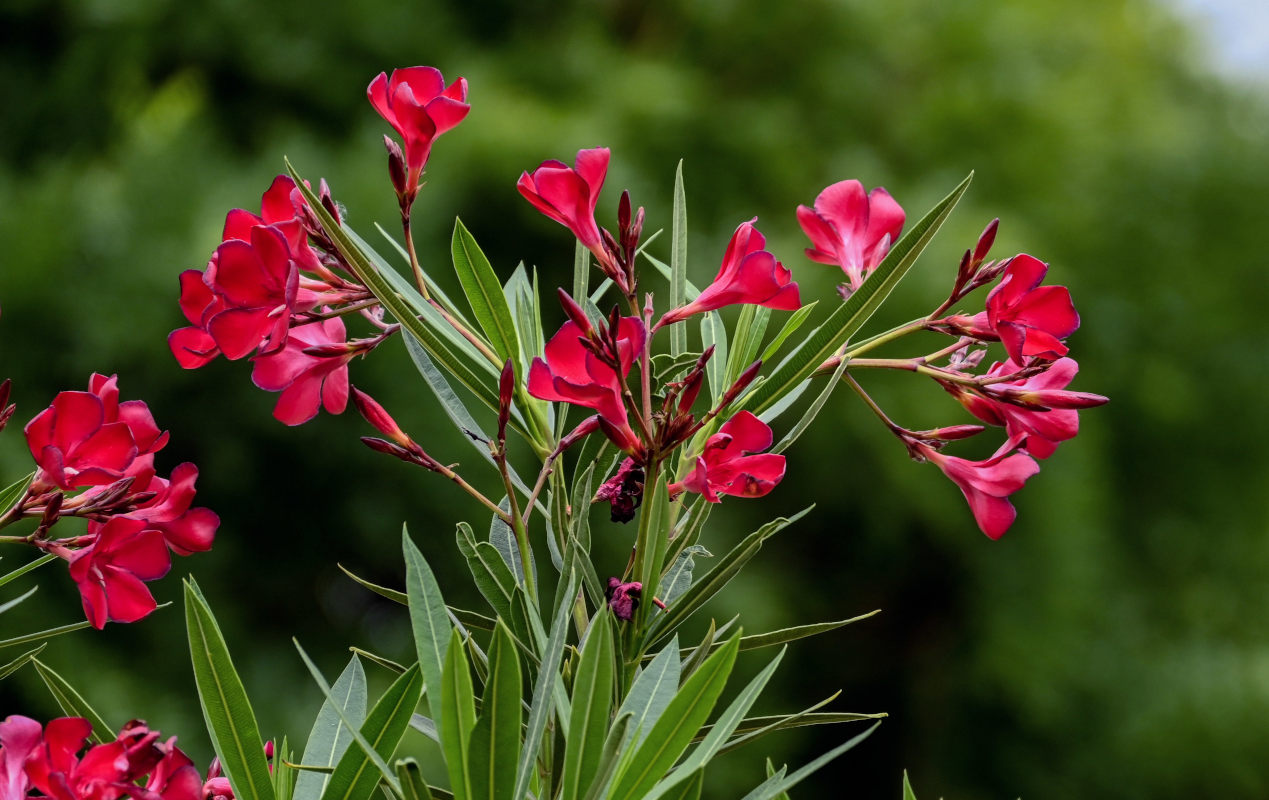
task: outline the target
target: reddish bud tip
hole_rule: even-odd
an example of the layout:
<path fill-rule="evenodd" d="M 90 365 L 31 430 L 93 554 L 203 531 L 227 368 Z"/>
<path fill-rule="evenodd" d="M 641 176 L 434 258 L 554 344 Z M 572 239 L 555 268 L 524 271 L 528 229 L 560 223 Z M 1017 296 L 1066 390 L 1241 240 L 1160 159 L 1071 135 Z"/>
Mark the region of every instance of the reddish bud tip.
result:
<path fill-rule="evenodd" d="M 498 442 L 505 442 L 506 428 L 510 418 L 515 379 L 513 361 L 509 357 L 505 363 L 500 376 L 499 393 Z"/>
<path fill-rule="evenodd" d="M 928 438 L 932 438 L 947 441 L 959 440 L 969 438 L 978 434 L 984 431 L 986 427 L 979 425 L 965 424 L 943 427 L 927 432 Z"/>
<path fill-rule="evenodd" d="M 367 394 L 353 386 L 352 396 L 359 413 L 375 428 L 403 447 L 407 447 L 412 444 L 412 440 L 399 426 L 380 404 Z"/>
<path fill-rule="evenodd" d="M 732 386 L 727 391 L 724 395 L 720 403 L 720 407 L 725 407 L 735 400 L 743 391 L 748 388 L 757 377 L 762 365 L 762 361 L 758 360 L 753 363 L 743 372 Z"/>
<path fill-rule="evenodd" d="M 589 319 L 581 307 L 563 288 L 559 288 L 557 292 L 561 306 L 570 320 L 576 324 L 587 338 L 594 338 L 594 329 Z"/>
<path fill-rule="evenodd" d="M 630 228 L 631 218 L 631 204 L 630 195 L 628 190 L 623 190 L 619 201 L 618 212 L 618 219 L 619 235 L 624 239 Z"/>
<path fill-rule="evenodd" d="M 404 197 L 407 191 L 407 170 L 403 152 L 398 143 L 386 134 L 383 141 L 388 154 L 388 163 L 390 179 L 395 190 L 399 197 Z"/>
<path fill-rule="evenodd" d="M 979 238 L 974 251 L 973 259 L 975 263 L 980 263 L 985 259 L 993 244 L 997 233 L 999 223 L 999 219 L 995 218 L 986 227 Z"/>

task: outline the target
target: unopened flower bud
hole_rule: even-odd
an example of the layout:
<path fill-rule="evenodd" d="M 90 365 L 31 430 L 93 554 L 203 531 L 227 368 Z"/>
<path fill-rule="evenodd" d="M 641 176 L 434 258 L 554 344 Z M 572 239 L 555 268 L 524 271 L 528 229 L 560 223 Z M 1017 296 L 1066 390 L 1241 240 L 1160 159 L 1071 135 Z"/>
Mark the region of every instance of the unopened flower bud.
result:
<path fill-rule="evenodd" d="M 752 364 L 740 375 L 736 381 L 724 394 L 719 404 L 720 409 L 729 405 L 741 394 L 746 390 L 757 377 L 762 365 L 762 361 L 758 360 Z"/>
<path fill-rule="evenodd" d="M 561 453 L 586 436 L 600 429 L 600 418 L 598 414 L 587 418 L 572 431 L 561 439 L 555 451 Z"/>
<path fill-rule="evenodd" d="M 352 396 L 357 409 L 366 421 L 405 449 L 414 443 L 410 438 L 380 404 L 367 394 L 353 386 Z"/>
<path fill-rule="evenodd" d="M 405 198 L 407 190 L 407 171 L 403 152 L 399 144 L 389 136 L 385 135 L 384 142 L 388 155 L 388 164 L 390 179 L 399 198 Z"/>
<path fill-rule="evenodd" d="M 631 204 L 630 195 L 628 190 L 623 190 L 619 201 L 618 212 L 618 225 L 619 235 L 624 241 L 630 228 L 631 218 Z"/>
<path fill-rule="evenodd" d="M 334 200 L 329 185 L 323 177 L 319 183 L 319 198 L 323 207 L 338 224 L 342 224 L 344 214 L 342 210 Z"/>
<path fill-rule="evenodd" d="M 394 443 L 375 437 L 361 437 L 361 441 L 368 447 L 373 450 L 393 456 L 401 460 L 411 463 L 416 463 L 415 457 L 409 450 Z"/>
<path fill-rule="evenodd" d="M 569 319 L 579 327 L 583 335 L 590 339 L 595 338 L 595 332 L 590 320 L 581 307 L 563 288 L 559 288 L 557 292 L 560 303 Z"/>
<path fill-rule="evenodd" d="M 999 219 L 997 218 L 991 221 L 980 235 L 974 251 L 973 258 L 974 263 L 979 264 L 985 259 L 995 240 L 999 224 Z"/>
<path fill-rule="evenodd" d="M 498 442 L 505 442 L 506 434 L 506 428 L 510 418 L 512 401 L 515 382 L 513 359 L 507 358 L 500 376 L 499 391 Z"/>
<path fill-rule="evenodd" d="M 984 431 L 986 427 L 979 425 L 964 424 L 938 428 L 917 434 L 920 438 L 935 439 L 946 441 L 960 440 L 972 437 Z"/>

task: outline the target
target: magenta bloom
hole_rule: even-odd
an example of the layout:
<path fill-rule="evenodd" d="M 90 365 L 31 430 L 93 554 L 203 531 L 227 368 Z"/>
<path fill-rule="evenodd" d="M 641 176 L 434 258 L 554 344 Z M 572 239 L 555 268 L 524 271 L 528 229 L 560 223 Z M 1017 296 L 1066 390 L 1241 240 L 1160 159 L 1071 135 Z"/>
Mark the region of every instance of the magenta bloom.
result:
<path fill-rule="evenodd" d="M 601 234 L 593 216 L 605 178 L 610 158 L 609 148 L 596 148 L 578 151 L 574 169 L 557 160 L 544 161 L 532 174 L 524 171 L 517 183 L 517 189 L 537 210 L 570 229 L 582 244 L 604 261 L 608 258 L 603 248 Z"/>
<path fill-rule="evenodd" d="M 884 188 L 878 187 L 866 194 L 861 183 L 855 180 L 845 180 L 826 187 L 815 200 L 814 209 L 802 205 L 797 208 L 798 221 L 814 246 L 804 251 L 810 259 L 819 263 L 838 264 L 844 271 L 850 291 L 855 291 L 882 260 L 899 235 L 905 220 L 905 213 Z"/>
<path fill-rule="evenodd" d="M 646 329 L 638 317 L 625 317 L 620 320 L 617 333 L 619 373 L 583 345 L 584 333 L 574 321 L 567 321 L 545 346 L 545 359 L 535 358 L 529 371 L 528 390 L 532 396 L 549 401 L 562 401 L 593 409 L 605 420 L 617 429 L 635 438 L 629 427 L 626 409 L 623 400 L 623 382 L 646 341 Z"/>
<path fill-rule="evenodd" d="M 1023 363 L 1035 358 L 1051 361 L 1066 355 L 1068 349 L 1062 341 L 1079 327 L 1080 319 L 1073 305 L 1068 288 L 1061 286 L 1040 286 L 1048 270 L 1048 265 L 1029 255 L 1021 254 L 1011 259 L 1000 282 L 989 294 L 986 301 L 986 311 L 970 317 L 957 316 L 950 318 L 962 331 L 984 339 L 999 339 L 1014 362 Z"/>
<path fill-rule="evenodd" d="M 780 310 L 796 310 L 800 305 L 798 285 L 791 280 L 791 272 L 765 250 L 766 239 L 754 226 L 757 217 L 739 225 L 732 236 L 716 278 L 696 299 L 684 306 L 666 313 L 658 323 L 658 327 L 676 322 L 695 314 L 709 311 L 733 304 L 753 304 Z"/>
<path fill-rule="evenodd" d="M 949 391 L 972 413 L 986 423 L 1005 427 L 1010 444 L 1040 459 L 1046 459 L 1054 453 L 1059 443 L 1077 435 L 1079 428 L 1078 409 L 1103 404 L 1107 399 L 1099 395 L 1064 390 L 1078 373 L 1078 364 L 1074 359 L 1063 357 L 1054 362 L 1045 372 L 1024 379 L 992 384 L 991 391 L 1040 407 L 1031 408 L 949 387 Z M 1014 374 L 1022 368 L 1018 364 L 1009 361 L 994 363 L 985 375 L 991 377 Z"/>
<path fill-rule="evenodd" d="M 195 485 L 198 475 L 198 467 L 186 461 L 172 470 L 170 480 L 155 477 L 148 482 L 147 490 L 156 493 L 153 498 L 126 516 L 146 522 L 146 529 L 158 531 L 172 551 L 181 556 L 211 550 L 220 519 L 211 509 L 200 507 L 190 508 L 195 494 Z M 102 523 L 89 523 L 89 533 L 98 533 Z"/>
<path fill-rule="evenodd" d="M 782 455 L 761 452 L 771 447 L 773 440 L 771 428 L 745 409 L 723 424 L 718 433 L 708 438 L 702 454 L 697 457 L 694 469 L 682 481 L 669 486 L 671 497 L 686 490 L 702 494 L 709 503 L 721 502 L 720 494 L 744 497 L 758 497 L 766 495 L 783 479 L 787 459 Z"/>
<path fill-rule="evenodd" d="M 917 444 L 919 453 L 937 466 L 961 489 L 982 532 L 993 540 L 1000 539 L 1016 518 L 1016 511 L 1008 499 L 1009 495 L 1021 488 L 1028 479 L 1039 471 L 1039 466 L 1031 456 L 1022 454 L 1007 455 L 1013 446 L 1007 442 L 994 456 L 981 462 L 945 455 L 924 444 Z"/>
<path fill-rule="evenodd" d="M 237 240 L 250 242 L 252 228 L 259 226 L 274 226 L 286 239 L 293 258 L 305 269 L 317 269 L 320 263 L 308 242 L 307 234 L 297 214 L 297 205 L 302 207 L 305 201 L 291 177 L 279 174 L 262 196 L 260 215 L 241 209 L 233 209 L 227 214 L 222 235 L 222 241 Z"/>
<path fill-rule="evenodd" d="M 228 359 L 235 360 L 244 357 L 257 348 L 264 354 L 275 352 L 285 345 L 291 314 L 295 310 L 299 279 L 299 273 L 284 235 L 273 226 L 257 226 L 251 229 L 250 241 L 230 240 L 223 242 L 216 251 L 214 274 L 203 277 L 223 305 L 223 310 L 205 309 L 202 313 L 207 333 Z"/>
<path fill-rule="evenodd" d="M 30 785 L 24 766 L 27 759 L 40 744 L 43 732 L 40 724 L 34 720 L 20 715 L 10 715 L 0 725 L 0 800 L 24 800 L 27 796 Z"/>
<path fill-rule="evenodd" d="M 441 71 L 432 67 L 418 66 L 393 70 L 390 77 L 381 72 L 367 87 L 367 95 L 372 106 L 403 138 L 410 188 L 416 190 L 419 175 L 425 166 L 435 139 L 461 122 L 471 109 L 467 102 L 468 82 L 460 76 L 446 88 Z"/>
<path fill-rule="evenodd" d="M 207 320 L 226 309 L 224 302 L 218 299 L 208 284 L 203 271 L 191 269 L 182 272 L 179 277 L 180 287 L 180 308 L 191 326 L 172 331 L 168 338 L 169 347 L 180 365 L 186 369 L 198 368 L 212 361 L 220 352 L 220 348 L 206 329 Z M 214 261 L 208 265 L 207 272 L 214 276 Z"/>
<path fill-rule="evenodd" d="M 108 619 L 119 622 L 132 622 L 147 616 L 156 606 L 156 602 L 143 582 L 162 578 L 170 570 L 170 557 L 162 533 L 149 527 L 144 520 L 115 515 L 102 525 L 93 544 L 71 554 L 69 558 L 69 572 L 79 589 L 87 618 L 94 627 L 102 629 Z"/>
<path fill-rule="evenodd" d="M 94 373 L 90 379 L 90 392 L 67 391 L 59 393 L 50 407 L 41 412 L 26 425 L 25 432 L 30 451 L 41 471 L 35 480 L 48 481 L 64 490 L 79 487 L 107 485 L 125 477 L 138 478 L 133 490 L 143 490 L 148 481 L 154 453 L 167 444 L 168 434 L 158 429 L 146 404 L 141 401 L 119 402 L 116 376 L 107 377 Z"/>
<path fill-rule="evenodd" d="M 305 354 L 305 348 L 345 344 L 346 333 L 343 321 L 336 317 L 296 327 L 290 331 L 286 345 L 271 355 L 257 356 L 253 361 L 252 380 L 260 389 L 282 393 L 274 409 L 274 417 L 288 425 L 299 425 L 313 418 L 322 406 L 331 414 L 340 414 L 345 410 L 349 395 L 349 380 L 348 363 L 357 351 L 351 351 L 344 355 L 321 356 Z"/>

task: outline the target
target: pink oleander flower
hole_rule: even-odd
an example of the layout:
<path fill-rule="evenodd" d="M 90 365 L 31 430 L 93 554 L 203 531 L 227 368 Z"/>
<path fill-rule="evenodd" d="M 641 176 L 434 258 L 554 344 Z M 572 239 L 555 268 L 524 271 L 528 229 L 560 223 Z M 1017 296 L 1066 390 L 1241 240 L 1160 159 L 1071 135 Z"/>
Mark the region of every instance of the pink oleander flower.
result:
<path fill-rule="evenodd" d="M 517 183 L 517 189 L 533 206 L 548 217 L 565 226 L 606 265 L 609 261 L 594 214 L 610 159 L 610 150 L 605 147 L 578 151 L 574 169 L 557 160 L 544 161 L 533 173 L 523 172 Z"/>
<path fill-rule="evenodd" d="M 278 420 L 288 425 L 299 425 L 315 417 L 320 406 L 332 414 L 340 414 L 345 410 L 349 396 L 349 379 L 348 362 L 359 352 L 353 349 L 342 355 L 311 355 L 303 351 L 308 348 L 345 344 L 346 332 L 342 319 L 336 317 L 299 326 L 290 330 L 286 346 L 272 354 L 253 358 L 252 381 L 263 390 L 281 393 L 273 413 Z"/>
<path fill-rule="evenodd" d="M 250 242 L 252 228 L 259 226 L 272 226 L 282 233 L 287 241 L 292 256 L 302 269 L 317 269 L 320 263 L 315 252 L 309 245 L 307 234 L 297 212 L 297 207 L 303 207 L 305 202 L 292 179 L 285 175 L 278 175 L 261 197 L 261 211 L 258 215 L 242 209 L 233 209 L 227 214 L 222 235 L 222 241 L 237 240 Z"/>
<path fill-rule="evenodd" d="M 628 522 L 634 518 L 636 509 L 640 506 L 643 497 L 645 473 L 642 465 L 631 458 L 625 458 L 615 474 L 602 484 L 592 502 L 609 502 L 611 507 L 610 516 L 613 522 Z"/>
<path fill-rule="evenodd" d="M 432 67 L 418 66 L 393 70 L 391 76 L 381 73 L 371 81 L 367 89 L 367 95 L 372 106 L 396 131 L 404 141 L 405 159 L 408 171 L 407 191 L 412 196 L 417 191 L 419 176 L 427 163 L 434 140 L 461 122 L 471 109 L 466 101 L 468 88 L 466 79 L 459 77 L 447 87 L 440 71 Z"/>
<path fill-rule="evenodd" d="M 1078 373 L 1078 363 L 1073 359 L 1063 356 L 1043 372 L 1023 379 L 992 384 L 989 389 L 992 394 L 1029 404 L 1024 406 L 969 391 L 953 383 L 944 386 L 973 414 L 986 423 L 1005 427 L 1010 445 L 1040 459 L 1047 459 L 1055 452 L 1059 443 L 1077 435 L 1079 429 L 1078 410 L 1107 402 L 1105 397 L 1089 393 L 1069 391 L 1065 389 Z M 994 363 L 985 375 L 989 377 L 1005 376 L 1017 373 L 1022 367 L 1012 361 Z"/>
<path fill-rule="evenodd" d="M 208 264 L 207 273 L 193 269 L 183 271 L 179 277 L 180 289 L 180 308 L 191 326 L 172 331 L 168 338 L 169 347 L 180 366 L 186 369 L 198 368 L 215 359 L 220 353 L 220 348 L 206 329 L 207 320 L 224 310 L 227 306 L 213 292 L 205 279 L 208 274 L 214 276 L 214 262 Z"/>
<path fill-rule="evenodd" d="M 718 433 L 709 437 L 701 455 L 697 457 L 693 470 L 680 482 L 669 485 L 671 497 L 686 491 L 702 494 L 709 503 L 721 502 L 720 494 L 744 497 L 761 497 L 770 492 L 783 478 L 787 459 L 782 455 L 762 452 L 771 447 L 773 440 L 771 428 L 745 409 L 723 424 Z"/>
<path fill-rule="evenodd" d="M 585 337 L 582 328 L 571 320 L 565 323 L 545 346 L 545 358 L 535 358 L 529 371 L 528 390 L 532 396 L 549 401 L 562 401 L 593 409 L 621 436 L 627 436 L 632 445 L 638 439 L 630 428 L 623 398 L 623 382 L 645 344 L 646 329 L 638 317 L 625 317 L 620 320 L 617 331 L 617 362 L 620 366 L 620 373 L 581 343 Z"/>
<path fill-rule="evenodd" d="M 765 249 L 766 238 L 754 227 L 756 217 L 738 226 L 731 239 L 716 278 L 696 299 L 684 306 L 667 312 L 657 324 L 658 327 L 676 322 L 695 314 L 709 311 L 733 304 L 753 304 L 779 310 L 795 310 L 801 306 L 797 282 L 793 282 L 790 271 Z"/>
<path fill-rule="evenodd" d="M 957 315 L 948 319 L 960 330 L 984 340 L 1000 340 L 1013 362 L 1024 363 L 1034 358 L 1052 361 L 1067 354 L 1068 349 L 1062 341 L 1079 327 L 1080 319 L 1073 305 L 1068 288 L 1061 286 L 1040 286 L 1048 270 L 1048 265 L 1029 255 L 1021 254 L 1011 259 L 1000 282 L 988 294 L 985 311 L 971 317 Z"/>
<path fill-rule="evenodd" d="M 209 509 L 201 507 L 190 508 L 195 494 L 195 485 L 198 475 L 198 467 L 186 461 L 173 469 L 170 479 L 152 478 L 146 488 L 155 495 L 125 516 L 145 522 L 147 530 L 158 530 L 169 548 L 178 555 L 186 556 L 196 552 L 204 552 L 211 549 L 220 522 L 218 515 Z M 88 532 L 93 535 L 99 532 L 103 523 L 89 522 Z"/>
<path fill-rule="evenodd" d="M 25 764 L 28 758 L 40 744 L 43 734 L 42 726 L 35 720 L 19 715 L 10 715 L 0 725 L 0 800 L 25 800 L 29 793 L 30 783 L 25 770 Z"/>
<path fill-rule="evenodd" d="M 114 516 L 102 525 L 93 544 L 69 554 L 69 573 L 79 589 L 87 619 L 96 629 L 102 629 L 107 621 L 132 622 L 144 617 L 156 608 L 156 602 L 143 582 L 164 577 L 170 568 L 171 562 L 163 534 L 141 519 L 132 519 L 126 516 Z"/>
<path fill-rule="evenodd" d="M 291 316 L 297 309 L 297 294 L 299 287 L 299 272 L 283 233 L 273 226 L 257 226 L 251 229 L 249 242 L 234 239 L 223 242 L 216 250 L 214 273 L 211 269 L 202 277 L 221 304 L 214 303 L 200 314 L 203 327 L 218 348 L 230 360 L 240 359 L 258 348 L 262 356 L 278 351 L 285 345 Z"/>
<path fill-rule="evenodd" d="M 152 470 L 153 454 L 167 444 L 168 434 L 159 430 L 146 404 L 141 401 L 119 402 L 116 376 L 107 377 L 95 373 L 90 378 L 89 392 L 67 391 L 59 393 L 50 406 L 31 420 L 24 429 L 30 451 L 40 469 L 35 482 L 48 482 L 64 490 L 79 487 L 107 485 L 125 477 L 137 478 L 132 489 L 139 491 L 144 489 Z"/>
<path fill-rule="evenodd" d="M 1018 453 L 1009 455 L 1013 445 L 1007 442 L 996 454 L 984 461 L 974 461 L 942 454 L 934 448 L 922 443 L 912 445 L 915 453 L 938 466 L 962 491 L 982 532 L 994 541 L 1002 537 L 1016 517 L 1016 511 L 1007 497 L 1021 488 L 1028 479 L 1039 471 L 1039 466 L 1031 456 Z"/>
<path fill-rule="evenodd" d="M 861 183 L 855 180 L 846 180 L 828 186 L 816 198 L 813 209 L 802 205 L 797 208 L 798 221 L 814 246 L 804 251 L 810 259 L 819 263 L 840 265 L 846 276 L 848 291 L 855 291 L 882 260 L 900 234 L 905 218 L 904 212 L 884 188 L 878 187 L 866 194 Z"/>

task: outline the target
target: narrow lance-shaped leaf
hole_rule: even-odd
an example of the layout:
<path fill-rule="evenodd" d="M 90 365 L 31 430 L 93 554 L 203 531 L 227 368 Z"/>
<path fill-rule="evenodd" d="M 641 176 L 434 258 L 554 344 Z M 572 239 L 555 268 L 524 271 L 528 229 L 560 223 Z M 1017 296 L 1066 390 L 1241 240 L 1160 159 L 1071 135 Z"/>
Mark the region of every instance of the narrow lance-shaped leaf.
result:
<path fill-rule="evenodd" d="M 32 660 L 47 646 L 47 642 L 18 656 L 0 667 L 0 681 L 12 674 Z"/>
<path fill-rule="evenodd" d="M 660 598 L 668 605 L 673 603 L 685 592 L 692 582 L 696 557 L 712 558 L 713 554 L 701 545 L 690 545 L 680 552 L 661 580 Z"/>
<path fill-rule="evenodd" d="M 274 792 L 255 716 L 215 618 L 193 579 L 184 583 L 186 624 L 197 690 L 210 737 L 225 774 L 238 800 L 274 800 Z"/>
<path fill-rule="evenodd" d="M 687 265 L 687 218 L 685 192 L 683 177 L 683 163 L 681 159 L 676 169 L 672 211 L 670 283 L 670 308 L 678 308 L 686 303 Z M 677 355 L 685 351 L 687 346 L 686 329 L 682 326 L 671 326 L 671 353 Z"/>
<path fill-rule="evenodd" d="M 24 496 L 27 489 L 34 477 L 35 473 L 34 471 L 24 477 L 14 482 L 2 490 L 0 490 L 0 513 L 8 511 Z"/>
<path fill-rule="evenodd" d="M 765 363 L 771 360 L 786 340 L 801 327 L 810 316 L 819 301 L 815 300 L 803 306 L 792 313 L 786 321 L 779 332 L 761 353 L 761 360 Z"/>
<path fill-rule="evenodd" d="M 578 240 L 575 244 L 573 279 L 573 288 L 571 296 L 579 302 L 589 294 L 590 251 Z"/>
<path fill-rule="evenodd" d="M 386 690 L 367 715 L 359 730 L 358 742 L 365 741 L 372 748 L 363 751 L 360 746 L 348 748 L 340 758 L 322 796 L 322 800 L 369 800 L 380 780 L 381 774 L 376 768 L 377 762 L 384 762 L 392 756 L 401 740 L 422 694 L 423 679 L 419 666 L 415 663 Z M 395 772 L 389 772 L 387 777 L 395 778 Z"/>
<path fill-rule="evenodd" d="M 0 577 L 0 587 L 56 559 L 56 554 L 51 553 L 47 553 Z"/>
<path fill-rule="evenodd" d="M 840 363 L 819 394 L 792 429 L 778 442 L 771 448 L 769 452 L 778 454 L 783 452 L 802 435 L 818 415 L 837 386 L 849 363 L 845 358 Z M 774 410 L 774 406 L 768 413 Z"/>
<path fill-rule="evenodd" d="M 499 356 L 504 361 L 510 357 L 517 366 L 519 372 L 523 365 L 519 362 L 520 348 L 511 310 L 502 291 L 502 285 L 485 255 L 460 219 L 456 219 L 451 245 L 454 266 L 475 317 Z"/>
<path fill-rule="evenodd" d="M 15 598 L 0 604 L 0 615 L 17 606 L 29 598 L 37 592 L 39 588 L 38 586 L 32 586 L 29 590 Z"/>
<path fill-rule="evenodd" d="M 475 726 L 475 715 L 474 694 L 469 665 L 460 634 L 455 630 L 452 634 L 447 653 L 441 692 L 441 701 L 445 722 L 440 728 L 441 743 L 454 794 L 460 800 L 468 800 L 471 796 L 471 786 L 468 768 L 471 731 Z"/>
<path fill-rule="evenodd" d="M 78 622 L 23 635 L 0 641 L 0 649 L 27 644 L 89 627 L 90 623 L 86 619 Z"/>
<path fill-rule="evenodd" d="M 944 222 L 968 187 L 973 177 L 972 172 L 963 182 L 938 204 L 892 247 L 888 254 L 858 290 L 832 313 L 795 351 L 785 358 L 770 376 L 742 399 L 741 404 L 756 414 L 760 414 L 799 386 L 827 359 L 843 346 L 877 309 L 907 272 Z"/>
<path fill-rule="evenodd" d="M 432 716 L 439 726 L 443 725 L 442 711 L 436 699 L 442 682 L 446 652 L 452 629 L 438 582 L 424 557 L 409 537 L 408 531 L 403 524 L 402 544 L 406 570 L 406 587 L 412 630 L 419 663 L 427 689 L 428 703 Z"/>
<path fill-rule="evenodd" d="M 856 746 L 870 735 L 880 723 L 878 722 L 867 730 L 834 749 L 822 755 L 793 773 L 774 783 L 769 782 L 745 796 L 742 800 L 773 800 L 837 757 Z"/>
<path fill-rule="evenodd" d="M 402 800 L 432 800 L 433 796 L 427 784 L 423 778 L 421 770 L 415 758 L 398 759 L 394 764 L 402 789 Z"/>
<path fill-rule="evenodd" d="M 525 796 L 534 773 L 534 765 L 540 749 L 544 732 L 554 710 L 554 687 L 559 678 L 559 665 L 568 634 L 568 620 L 573 598 L 579 590 L 576 573 L 569 571 L 567 581 L 560 582 L 566 585 L 552 622 L 548 640 L 542 652 L 542 660 L 534 683 L 524 747 L 521 752 L 512 800 L 520 800 Z"/>
<path fill-rule="evenodd" d="M 324 701 L 312 725 L 301 761 L 306 766 L 334 767 L 353 741 L 352 729 L 346 728 L 334 706 L 339 704 L 347 717 L 359 725 L 365 720 L 367 701 L 366 678 L 359 659 L 354 655 L 332 687 L 334 702 Z M 295 791 L 301 799 L 321 797 L 330 776 L 319 772 L 303 771 L 296 780 Z"/>
<path fill-rule="evenodd" d="M 630 746 L 637 746 L 645 739 L 678 690 L 680 677 L 680 665 L 676 638 L 651 661 L 636 678 L 618 712 L 628 712 L 633 715 L 631 726 L 633 735 Z"/>
<path fill-rule="evenodd" d="M 560 796 L 561 800 L 578 800 L 591 781 L 599 762 L 608 730 L 615 680 L 615 658 L 611 614 L 605 605 L 597 613 L 591 625 L 581 651 L 581 658 L 573 685 L 570 732 L 565 749 Z"/>
<path fill-rule="evenodd" d="M 93 728 L 89 739 L 98 745 L 113 740 L 115 731 L 66 680 L 51 668 L 32 656 L 30 660 L 39 675 L 49 690 L 57 704 L 66 716 L 82 717 L 88 720 Z"/>
<path fill-rule="evenodd" d="M 739 635 L 734 635 L 730 641 L 707 659 L 703 665 L 685 682 L 641 746 L 636 750 L 609 795 L 609 800 L 641 800 L 679 758 L 697 731 L 708 717 L 724 687 L 738 652 Z"/>
<path fill-rule="evenodd" d="M 513 796 L 521 745 L 521 676 L 517 648 L 506 626 L 500 622 L 495 630 L 489 652 L 490 672 L 483 695 L 480 715 L 472 732 L 469 750 L 469 772 L 471 783 L 472 800 L 507 800 Z"/>
<path fill-rule="evenodd" d="M 916 800 L 915 794 L 911 786 L 907 770 L 905 768 L 903 776 L 903 800 Z"/>
<path fill-rule="evenodd" d="M 728 344 L 728 334 L 720 314 L 715 310 L 703 315 L 701 319 L 701 333 L 703 350 L 713 346 L 715 352 L 706 366 L 706 374 L 710 388 L 713 404 L 717 405 L 726 391 L 731 385 L 727 380 Z"/>
<path fill-rule="evenodd" d="M 769 308 L 753 304 L 744 304 L 733 330 L 730 352 L 727 361 L 725 381 L 728 386 L 732 385 L 740 376 L 756 359 L 772 312 Z"/>
<path fill-rule="evenodd" d="M 600 800 L 605 794 L 620 763 L 626 740 L 632 726 L 632 715 L 628 712 L 619 712 L 608 733 L 593 778 L 582 800 Z"/>

